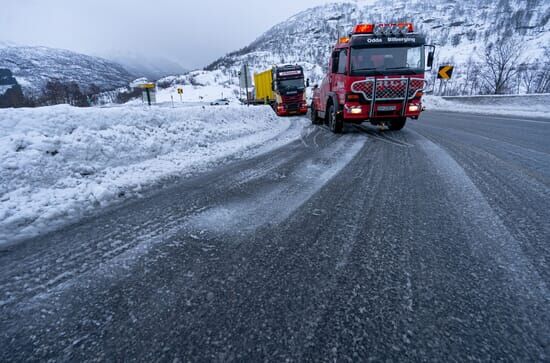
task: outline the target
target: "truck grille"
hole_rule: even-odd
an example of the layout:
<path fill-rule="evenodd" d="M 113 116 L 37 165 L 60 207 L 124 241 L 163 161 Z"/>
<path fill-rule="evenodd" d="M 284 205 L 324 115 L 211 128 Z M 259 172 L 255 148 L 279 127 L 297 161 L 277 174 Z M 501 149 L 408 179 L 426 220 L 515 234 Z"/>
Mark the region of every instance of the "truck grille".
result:
<path fill-rule="evenodd" d="M 303 94 L 296 94 L 298 95 L 287 96 L 283 96 L 282 99 L 287 111 L 293 112 L 295 111 L 299 111 L 301 105 L 303 101 Z"/>
<path fill-rule="evenodd" d="M 296 95 L 288 96 L 284 96 L 282 97 L 283 101 L 283 103 L 288 104 L 295 103 L 300 104 L 303 100 L 303 94 L 298 94 Z"/>
<path fill-rule="evenodd" d="M 393 78 L 383 79 L 367 78 L 366 80 L 354 82 L 351 87 L 352 92 L 362 94 L 367 101 L 372 101 L 373 97 L 377 101 L 400 101 L 413 99 L 417 94 L 425 89 L 427 82 L 421 78 Z M 375 93 L 373 88 L 375 88 Z"/>

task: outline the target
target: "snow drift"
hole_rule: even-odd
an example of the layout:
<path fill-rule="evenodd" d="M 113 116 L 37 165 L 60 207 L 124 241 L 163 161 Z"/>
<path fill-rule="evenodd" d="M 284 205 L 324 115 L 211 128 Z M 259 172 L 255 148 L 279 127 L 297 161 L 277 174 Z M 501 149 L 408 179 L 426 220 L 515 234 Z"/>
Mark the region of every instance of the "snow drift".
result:
<path fill-rule="evenodd" d="M 138 106 L 80 109 L 63 105 L 34 109 L 14 109 L 0 110 L 0 237 L 0 243 L 33 236 L 56 228 L 68 222 L 79 218 L 94 209 L 139 194 L 142 189 L 169 177 L 180 176 L 199 171 L 221 162 L 226 158 L 247 157 L 257 152 L 260 145 L 263 150 L 283 144 L 300 135 L 300 120 L 277 118 L 269 107 L 248 108 L 237 104 L 227 107 L 191 106 L 146 108 Z"/>

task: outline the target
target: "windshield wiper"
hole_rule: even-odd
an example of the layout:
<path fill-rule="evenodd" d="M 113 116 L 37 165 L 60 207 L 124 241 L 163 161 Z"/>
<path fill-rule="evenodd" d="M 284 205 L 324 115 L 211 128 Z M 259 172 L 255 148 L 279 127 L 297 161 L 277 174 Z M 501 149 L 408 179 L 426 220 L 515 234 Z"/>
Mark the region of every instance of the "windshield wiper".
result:
<path fill-rule="evenodd" d="M 352 71 L 364 71 L 377 70 L 379 69 L 375 67 L 372 67 L 368 68 L 362 68 L 352 69 Z"/>
<path fill-rule="evenodd" d="M 352 69 L 352 73 L 355 72 L 375 71 L 374 73 L 378 74 L 382 74 L 381 71 L 382 70 L 375 67 L 371 67 L 369 68 L 364 68 Z"/>
<path fill-rule="evenodd" d="M 405 71 L 409 72 L 413 74 L 417 73 L 416 71 L 408 67 L 389 67 L 391 68 L 386 68 L 384 69 L 385 71 L 390 70 L 396 70 Z"/>

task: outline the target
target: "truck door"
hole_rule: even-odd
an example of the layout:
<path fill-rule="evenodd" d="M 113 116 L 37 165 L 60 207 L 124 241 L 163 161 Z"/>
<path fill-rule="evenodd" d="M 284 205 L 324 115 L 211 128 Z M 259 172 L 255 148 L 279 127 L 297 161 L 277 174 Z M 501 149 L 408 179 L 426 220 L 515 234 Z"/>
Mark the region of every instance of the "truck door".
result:
<path fill-rule="evenodd" d="M 342 104 L 345 102 L 345 83 L 347 75 L 348 67 L 348 49 L 340 49 L 333 52 L 332 62 L 332 66 L 330 80 L 330 87 L 331 91 L 337 95 L 339 103 Z"/>
<path fill-rule="evenodd" d="M 329 68 L 326 76 L 321 85 L 320 94 L 321 106 L 317 109 L 324 111 L 330 94 L 334 93 L 338 94 L 340 88 L 343 88 L 344 84 L 345 75 L 347 72 L 348 55 L 347 49 L 337 49 L 332 54 L 329 64 Z"/>

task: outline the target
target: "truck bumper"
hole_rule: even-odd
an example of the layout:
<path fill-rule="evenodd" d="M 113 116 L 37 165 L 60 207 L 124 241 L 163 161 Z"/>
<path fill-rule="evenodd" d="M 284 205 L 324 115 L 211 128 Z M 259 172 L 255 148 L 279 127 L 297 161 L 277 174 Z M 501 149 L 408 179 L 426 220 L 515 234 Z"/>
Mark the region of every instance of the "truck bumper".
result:
<path fill-rule="evenodd" d="M 299 115 L 303 115 L 307 114 L 308 110 L 307 104 L 303 104 L 298 107 L 288 107 L 285 105 L 277 105 L 276 104 L 275 111 L 278 116 L 288 116 Z"/>
<path fill-rule="evenodd" d="M 420 115 L 422 111 L 422 106 L 421 102 L 413 100 L 406 105 L 403 113 L 403 103 L 376 103 L 371 113 L 371 104 L 348 103 L 344 105 L 342 112 L 344 121 L 351 122 L 360 122 L 370 120 L 377 120 L 392 119 L 406 117 L 417 119 Z"/>

